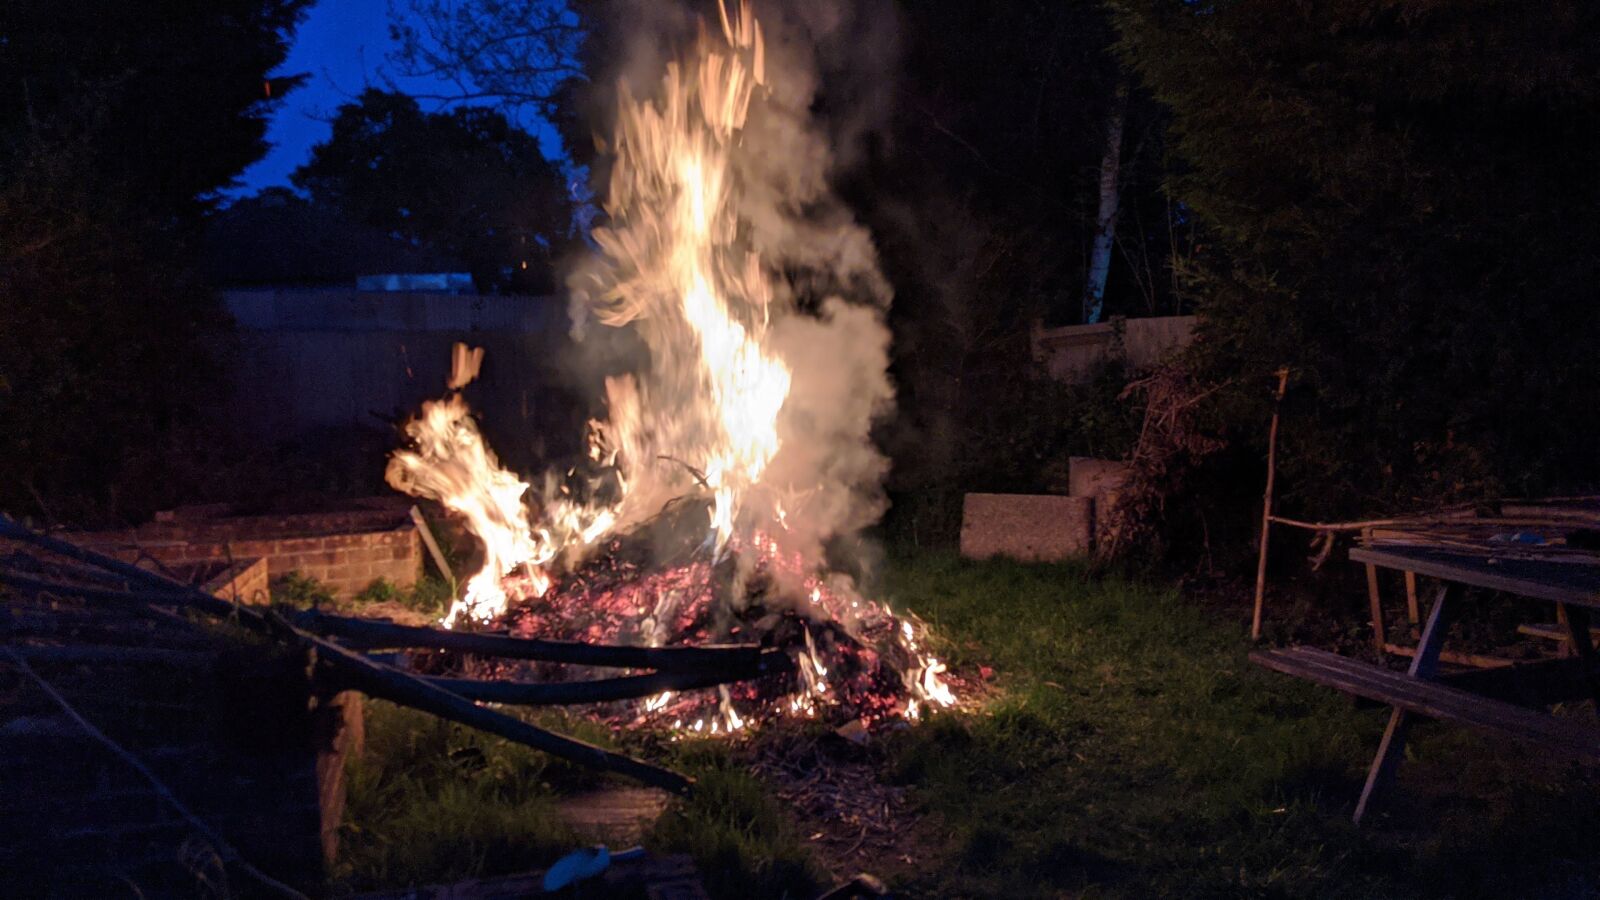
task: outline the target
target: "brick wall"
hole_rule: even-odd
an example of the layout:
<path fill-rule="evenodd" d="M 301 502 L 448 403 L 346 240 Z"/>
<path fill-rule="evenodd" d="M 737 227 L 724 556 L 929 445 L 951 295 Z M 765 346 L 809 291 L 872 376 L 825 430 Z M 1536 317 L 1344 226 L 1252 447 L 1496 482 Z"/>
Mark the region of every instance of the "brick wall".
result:
<path fill-rule="evenodd" d="M 379 578 L 406 590 L 415 584 L 421 565 L 421 542 L 406 512 L 385 509 L 283 516 L 188 519 L 170 519 L 120 531 L 66 533 L 60 536 L 71 542 L 132 561 L 146 555 L 170 567 L 195 566 L 265 558 L 268 579 L 276 580 L 294 571 L 325 583 L 341 598 L 358 592 Z"/>
<path fill-rule="evenodd" d="M 267 559 L 258 557 L 248 557 L 230 562 L 168 565 L 172 574 L 179 579 L 199 586 L 207 592 L 219 597 L 244 603 L 266 603 L 270 601 L 270 582 Z"/>

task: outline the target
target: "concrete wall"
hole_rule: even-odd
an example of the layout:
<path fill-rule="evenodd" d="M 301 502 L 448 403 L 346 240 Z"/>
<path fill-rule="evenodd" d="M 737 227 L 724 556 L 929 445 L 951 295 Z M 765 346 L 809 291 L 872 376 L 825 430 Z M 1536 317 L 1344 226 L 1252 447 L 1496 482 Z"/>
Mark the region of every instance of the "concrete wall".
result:
<path fill-rule="evenodd" d="M 272 445 L 305 440 L 331 432 L 382 431 L 416 411 L 424 400 L 443 394 L 452 345 L 460 340 L 487 349 L 483 370 L 468 396 L 485 419 L 501 429 L 536 432 L 542 424 L 566 415 L 565 398 L 550 387 L 567 326 L 564 304 L 558 298 L 357 292 L 353 290 L 256 290 L 225 292 L 224 302 L 238 325 L 237 340 L 226 363 L 234 388 L 219 416 L 242 442 Z"/>
<path fill-rule="evenodd" d="M 1044 328 L 1036 324 L 1032 334 L 1033 353 L 1053 378 L 1073 383 L 1081 382 L 1092 376 L 1097 368 L 1119 357 L 1134 369 L 1149 367 L 1173 350 L 1185 346 L 1191 341 L 1196 318 L 1192 316 L 1117 319 L 1110 323 Z"/>

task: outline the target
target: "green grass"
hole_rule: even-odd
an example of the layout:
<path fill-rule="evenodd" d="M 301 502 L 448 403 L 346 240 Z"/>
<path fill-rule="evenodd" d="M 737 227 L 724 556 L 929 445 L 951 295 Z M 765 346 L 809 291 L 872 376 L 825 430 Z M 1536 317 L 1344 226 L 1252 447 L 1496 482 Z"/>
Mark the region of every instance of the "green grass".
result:
<path fill-rule="evenodd" d="M 339 880 L 356 889 L 405 886 L 458 879 L 483 874 L 525 871 L 548 863 L 576 844 L 576 838 L 554 815 L 554 802 L 562 790 L 575 790 L 594 782 L 594 776 L 524 747 L 417 712 L 379 701 L 368 701 L 365 754 L 350 764 L 346 822 L 341 835 Z"/>
<path fill-rule="evenodd" d="M 410 589 L 401 588 L 383 578 L 375 579 L 351 598 L 344 600 L 336 598 L 331 588 L 315 578 L 292 571 L 272 582 L 271 599 L 276 604 L 302 610 L 314 608 L 337 613 L 358 612 L 362 606 L 377 603 L 390 603 L 430 617 L 442 617 L 449 607 L 451 592 L 449 584 L 440 577 L 430 574 L 421 575 Z"/>
<path fill-rule="evenodd" d="M 561 821 L 554 808 L 561 797 L 598 788 L 607 778 L 503 740 L 380 701 L 368 703 L 366 753 L 350 762 L 348 800 L 336 881 L 340 892 L 414 886 L 540 869 L 570 850 L 588 844 Z M 733 765 L 725 744 L 688 741 L 665 751 L 671 765 L 697 778 L 695 795 L 673 805 L 644 839 L 651 851 L 693 854 L 713 898 L 812 897 L 820 883 L 789 820 L 771 796 L 752 776 Z M 601 746 L 616 747 L 610 733 L 586 720 L 553 714 L 537 716 L 539 724 Z"/>
<path fill-rule="evenodd" d="M 1358 830 L 1347 819 L 1383 725 L 1383 710 L 1359 710 L 1335 692 L 1259 670 L 1248 663 L 1243 615 L 1196 608 L 1165 586 L 1091 576 L 1077 567 L 965 562 L 946 554 L 891 557 L 879 592 L 933 622 L 945 656 L 962 672 L 993 666 L 995 695 L 980 710 L 944 715 L 877 740 L 888 779 L 910 786 L 927 835 L 915 866 L 893 871 L 895 886 L 909 897 L 1411 897 L 1600 896 L 1587 887 L 1600 883 L 1600 818 L 1592 773 L 1462 729 L 1428 724 L 1413 730 L 1412 753 L 1375 821 Z M 521 748 L 382 704 L 372 704 L 367 758 L 353 767 L 344 883 L 352 887 L 391 887 L 537 868 L 577 843 L 550 812 L 559 796 L 596 784 L 597 777 Z M 739 766 L 739 753 L 713 741 L 642 747 L 643 736 L 629 736 L 630 748 L 697 776 L 701 787 L 691 799 L 673 805 L 645 840 L 654 851 L 691 853 L 714 897 L 811 897 L 822 881 L 782 803 Z M 606 744 L 613 738 L 583 721 L 553 720 L 553 727 Z"/>
<path fill-rule="evenodd" d="M 946 555 L 896 559 L 887 572 L 887 594 L 935 623 L 957 665 L 991 664 L 1004 695 L 978 716 L 946 716 L 899 736 L 891 749 L 896 777 L 907 783 L 947 836 L 943 862 L 904 885 L 912 895 L 934 897 L 1180 896 L 1190 897 L 1569 896 L 1573 885 L 1596 882 L 1600 832 L 1591 776 L 1459 729 L 1428 725 L 1414 731 L 1415 760 L 1402 767 L 1400 789 L 1388 795 L 1391 814 L 1359 831 L 1347 819 L 1383 725 L 1383 710 L 1360 710 L 1332 691 L 1259 670 L 1248 663 L 1244 620 L 1186 605 L 1169 588 L 1091 577 L 1077 567 L 965 562 Z"/>

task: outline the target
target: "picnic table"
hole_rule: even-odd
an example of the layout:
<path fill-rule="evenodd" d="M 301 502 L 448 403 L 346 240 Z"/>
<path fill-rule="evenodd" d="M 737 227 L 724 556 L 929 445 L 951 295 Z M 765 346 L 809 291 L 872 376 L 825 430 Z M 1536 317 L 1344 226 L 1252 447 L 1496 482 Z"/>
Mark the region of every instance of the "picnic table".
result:
<path fill-rule="evenodd" d="M 1590 631 L 1591 612 L 1600 608 L 1600 561 L 1539 558 L 1491 549 L 1472 550 L 1404 545 L 1353 547 L 1350 560 L 1368 565 L 1369 577 L 1378 567 L 1407 573 L 1409 586 L 1419 574 L 1440 581 L 1406 673 L 1315 648 L 1294 647 L 1251 653 L 1252 661 L 1270 669 L 1330 686 L 1349 694 L 1388 705 L 1393 709 L 1353 815 L 1359 824 L 1399 765 L 1411 723 L 1418 717 L 1452 721 L 1583 758 L 1600 760 L 1600 728 L 1592 722 L 1550 715 L 1547 705 L 1592 696 L 1600 705 L 1600 660 Z M 1439 662 L 1449 625 L 1466 598 L 1468 587 L 1485 588 L 1532 600 L 1555 602 L 1572 656 L 1459 673 L 1440 673 Z"/>

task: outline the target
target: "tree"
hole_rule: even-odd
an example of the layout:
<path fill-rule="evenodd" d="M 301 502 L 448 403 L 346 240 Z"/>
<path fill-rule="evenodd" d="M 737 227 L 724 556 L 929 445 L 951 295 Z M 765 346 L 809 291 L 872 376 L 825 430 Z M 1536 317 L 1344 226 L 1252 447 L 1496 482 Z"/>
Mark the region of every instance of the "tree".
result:
<path fill-rule="evenodd" d="M 166 5 L 159 16 L 134 4 L 17 0 L 0 6 L 0 472 L 0 509 L 62 521 L 122 520 L 180 499 L 194 487 L 186 463 L 205 451 L 199 406 L 217 388 L 212 353 L 225 338 L 226 322 L 214 297 L 190 268 L 187 241 L 217 191 L 263 151 L 266 116 L 295 80 L 266 78 L 286 56 L 288 37 L 307 0 L 224 0 Z"/>
<path fill-rule="evenodd" d="M 585 77 L 576 57 L 582 34 L 581 21 L 565 0 L 406 0 L 403 6 L 391 8 L 391 33 L 398 47 L 395 57 L 406 75 L 419 78 L 443 78 L 458 89 L 447 96 L 423 99 L 490 100 L 513 106 L 529 106 L 548 119 L 566 82 Z"/>
<path fill-rule="evenodd" d="M 354 103 L 341 106 L 329 140 L 313 148 L 311 159 L 292 174 L 291 180 L 316 200 L 357 221 L 432 247 L 467 262 L 481 291 L 547 292 L 553 288 L 552 261 L 569 241 L 571 208 L 565 183 L 557 167 L 544 157 L 535 137 L 509 123 L 503 114 L 483 107 L 459 107 L 440 113 L 424 113 L 414 98 L 370 88 Z"/>
<path fill-rule="evenodd" d="M 267 77 L 287 56 L 288 39 L 311 0 L 182 0 L 162 5 L 159 12 L 144 5 L 83 0 L 8 0 L 0 9 L 0 159 L 30 151 L 28 141 L 70 134 L 84 144 L 80 179 L 126 191 L 158 216 L 194 217 L 237 175 L 267 150 L 264 138 L 268 115 L 303 77 Z"/>
<path fill-rule="evenodd" d="M 1192 287 L 1203 294 L 1202 359 L 1216 377 L 1259 386 L 1281 364 L 1293 369 L 1282 456 L 1291 504 L 1315 514 L 1401 509 L 1453 497 L 1591 487 L 1600 479 L 1600 428 L 1592 411 L 1592 386 L 1600 375 L 1600 320 L 1593 315 L 1594 284 L 1600 275 L 1600 185 L 1593 162 L 1600 152 L 1600 9 L 1579 0 L 1473 0 L 1457 3 L 1398 0 L 1287 4 L 1270 0 L 1115 0 L 1121 47 L 1150 91 L 1172 110 L 1172 146 L 1183 167 L 1168 185 L 1221 251 L 1193 273 Z"/>
<path fill-rule="evenodd" d="M 1090 324 L 1099 322 L 1103 309 L 1106 286 L 1116 234 L 1116 225 L 1120 203 L 1120 186 L 1119 176 L 1127 89 L 1119 83 L 1115 92 L 1115 98 L 1107 114 L 1105 126 L 1105 149 L 1100 166 L 1098 210 L 1088 270 L 1084 304 L 1083 322 Z"/>

